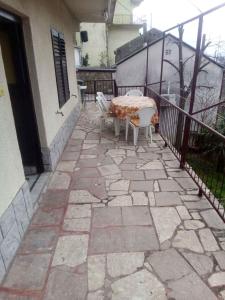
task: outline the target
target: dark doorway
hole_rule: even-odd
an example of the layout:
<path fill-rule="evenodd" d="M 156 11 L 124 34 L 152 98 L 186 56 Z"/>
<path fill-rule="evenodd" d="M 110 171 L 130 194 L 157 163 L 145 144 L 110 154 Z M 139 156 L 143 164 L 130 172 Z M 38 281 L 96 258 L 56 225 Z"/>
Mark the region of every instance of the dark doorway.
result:
<path fill-rule="evenodd" d="M 43 166 L 41 156 L 40 145 L 34 108 L 27 65 L 21 19 L 0 9 L 0 42 L 8 87 L 15 123 L 18 141 L 23 163 L 25 175 L 31 187 L 34 183 L 40 173 L 43 172 Z"/>

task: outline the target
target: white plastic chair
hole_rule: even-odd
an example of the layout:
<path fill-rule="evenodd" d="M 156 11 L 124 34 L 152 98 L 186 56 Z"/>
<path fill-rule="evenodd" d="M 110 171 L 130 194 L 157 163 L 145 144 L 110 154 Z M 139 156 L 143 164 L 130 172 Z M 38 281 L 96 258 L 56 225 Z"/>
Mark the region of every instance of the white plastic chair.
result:
<path fill-rule="evenodd" d="M 104 125 L 106 121 L 111 119 L 113 122 L 115 130 L 115 134 L 117 137 L 118 133 L 118 125 L 117 118 L 116 118 L 107 110 L 103 104 L 101 97 L 97 96 L 96 98 L 98 107 L 101 114 L 100 119 L 100 132 L 102 132 L 103 123 Z"/>
<path fill-rule="evenodd" d="M 110 101 L 108 101 L 103 93 L 104 92 L 97 92 L 97 97 L 99 97 L 101 99 L 102 103 L 106 110 L 108 110 L 110 106 Z"/>
<path fill-rule="evenodd" d="M 136 89 L 132 89 L 134 90 L 129 90 L 126 94 L 126 96 L 143 96 L 143 94 L 140 90 Z"/>
<path fill-rule="evenodd" d="M 152 127 L 151 119 L 155 112 L 155 109 L 153 108 L 142 108 L 144 109 L 140 109 L 136 114 L 139 118 L 127 118 L 126 125 L 126 134 L 125 138 L 127 142 L 128 137 L 128 133 L 129 125 L 133 128 L 133 136 L 134 144 L 136 147 L 137 143 L 137 141 L 140 127 L 141 128 L 145 128 L 146 140 L 150 134 L 150 143 L 152 143 L 152 132 L 151 125 Z"/>

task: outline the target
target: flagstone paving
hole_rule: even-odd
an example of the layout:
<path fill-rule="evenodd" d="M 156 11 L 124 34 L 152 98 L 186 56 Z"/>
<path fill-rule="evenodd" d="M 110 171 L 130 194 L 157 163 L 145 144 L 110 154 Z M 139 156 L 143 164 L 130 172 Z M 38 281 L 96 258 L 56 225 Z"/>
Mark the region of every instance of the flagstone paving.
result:
<path fill-rule="evenodd" d="M 0 299 L 39 300 L 159 300 L 169 299 L 184 300 L 188 299 L 199 300 L 225 299 L 225 226 L 206 199 L 197 197 L 197 188 L 186 172 L 179 169 L 179 165 L 171 151 L 165 147 L 160 135 L 154 134 L 151 145 L 141 134 L 136 148 L 132 143 L 132 137 L 126 144 L 122 130 L 120 138 L 114 138 L 111 124 L 106 124 L 103 133 L 99 133 L 98 113 L 94 103 L 87 105 L 86 111 L 82 114 L 48 186 L 40 199 L 38 208 L 8 273 L 0 287 Z"/>

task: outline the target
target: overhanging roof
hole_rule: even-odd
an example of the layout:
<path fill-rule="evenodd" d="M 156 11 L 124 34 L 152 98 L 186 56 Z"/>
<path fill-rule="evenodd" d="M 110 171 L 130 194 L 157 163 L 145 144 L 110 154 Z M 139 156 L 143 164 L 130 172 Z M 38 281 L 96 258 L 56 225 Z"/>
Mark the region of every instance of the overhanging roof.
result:
<path fill-rule="evenodd" d="M 112 18 L 113 18 L 116 1 L 117 0 L 64 0 L 67 6 L 78 21 L 83 22 L 91 22 L 95 23 L 106 22 L 111 22 Z"/>

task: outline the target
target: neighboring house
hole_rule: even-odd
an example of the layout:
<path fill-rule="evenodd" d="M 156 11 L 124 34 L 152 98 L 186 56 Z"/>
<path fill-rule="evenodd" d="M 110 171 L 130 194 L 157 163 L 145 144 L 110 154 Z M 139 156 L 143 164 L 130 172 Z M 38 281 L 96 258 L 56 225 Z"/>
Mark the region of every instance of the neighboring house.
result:
<path fill-rule="evenodd" d="M 134 7 L 140 4 L 142 0 L 118 0 L 116 4 L 114 16 L 113 20 L 109 20 L 107 24 L 103 23 L 81 23 L 81 31 L 87 31 L 88 35 L 88 41 L 80 44 L 80 38 L 77 34 L 77 42 L 81 45 L 82 53 L 82 57 L 88 57 L 88 66 L 95 67 L 100 67 L 109 66 L 115 63 L 115 55 L 114 51 L 119 47 L 125 43 L 139 36 L 139 30 L 143 25 L 144 21 L 139 19 L 135 19 L 133 15 L 133 11 Z"/>
<path fill-rule="evenodd" d="M 161 62 L 162 44 L 162 38 L 160 38 L 153 42 L 123 59 L 117 63 L 116 80 L 118 85 L 143 85 L 147 82 L 149 84 L 155 83 L 160 81 Z M 207 72 L 200 72 L 198 78 L 196 96 L 195 109 L 200 109 L 210 105 L 218 101 L 220 94 L 221 85 L 223 74 L 223 66 L 222 66 L 207 56 L 203 56 L 203 60 L 210 63 L 203 69 Z M 168 63 L 164 61 L 163 68 L 163 76 L 162 80 L 164 81 L 162 93 L 167 94 L 169 89 L 171 94 L 179 94 L 179 79 L 178 72 Z M 169 33 L 165 38 L 164 59 L 168 60 L 178 66 L 178 48 L 177 43 L 178 39 Z M 183 60 L 190 58 L 185 65 L 184 78 L 187 86 L 192 78 L 195 56 L 195 49 L 186 43 L 183 43 Z M 158 92 L 159 84 L 155 84 L 150 86 Z M 147 53 L 148 48 L 148 68 L 146 73 Z"/>
<path fill-rule="evenodd" d="M 37 180 L 39 173 L 54 170 L 77 120 L 80 112 L 80 105 L 74 58 L 74 46 L 73 42 L 75 32 L 79 30 L 79 21 L 88 22 L 104 22 L 103 15 L 106 11 L 109 18 L 113 16 L 115 1 L 88 0 L 84 1 L 56 0 L 38 0 L 2 0 L 0 6 L 0 146 L 0 282 L 9 266 L 37 206 L 36 202 L 40 192 L 39 188 L 44 186 L 43 180 L 48 176 L 41 176 L 31 191 L 32 180 Z"/>

